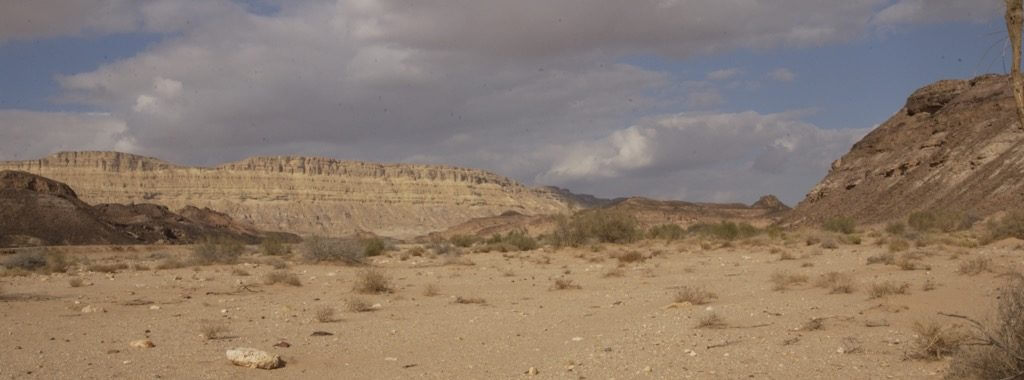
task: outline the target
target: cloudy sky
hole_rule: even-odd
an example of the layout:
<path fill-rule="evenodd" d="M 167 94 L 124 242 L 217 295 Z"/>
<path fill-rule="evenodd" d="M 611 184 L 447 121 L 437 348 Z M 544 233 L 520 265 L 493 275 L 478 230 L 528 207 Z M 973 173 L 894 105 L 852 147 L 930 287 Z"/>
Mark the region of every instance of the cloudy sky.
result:
<path fill-rule="evenodd" d="M 857 139 L 898 110 L 912 90 L 937 79 L 1006 71 L 1007 47 L 1000 0 L 430 0 L 287 1 L 283 0 L 8 0 L 0 4 L 0 159 L 32 159 L 60 150 L 119 150 L 154 156 L 178 163 L 212 165 L 253 155 L 298 154 L 373 161 L 435 163 L 484 168 L 530 184 L 554 185 L 603 196 L 643 195 L 665 199 L 753 202 L 760 194 L 773 193 L 793 205 Z"/>

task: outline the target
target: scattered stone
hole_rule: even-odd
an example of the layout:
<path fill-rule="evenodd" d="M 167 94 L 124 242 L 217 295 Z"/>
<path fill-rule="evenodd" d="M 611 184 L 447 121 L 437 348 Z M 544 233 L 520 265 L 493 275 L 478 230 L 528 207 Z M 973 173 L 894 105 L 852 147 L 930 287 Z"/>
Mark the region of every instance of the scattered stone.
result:
<path fill-rule="evenodd" d="M 648 366 L 646 366 L 643 370 L 643 372 L 647 373 L 651 373 L 653 371 L 652 367 Z"/>
<path fill-rule="evenodd" d="M 692 306 L 692 303 L 688 302 L 675 302 L 670 304 L 663 307 L 663 310 L 676 309 L 687 308 Z"/>
<path fill-rule="evenodd" d="M 234 348 L 226 351 L 227 359 L 237 366 L 261 369 L 274 369 L 283 366 L 283 362 L 278 355 L 259 350 L 252 348 Z"/>
<path fill-rule="evenodd" d="M 534 376 L 539 374 L 539 370 L 538 369 L 534 367 L 530 367 L 526 372 L 527 376 L 528 375 Z"/>
<path fill-rule="evenodd" d="M 155 347 L 155 345 L 151 340 L 147 339 L 144 339 L 140 340 L 135 340 L 130 342 L 128 346 L 135 348 L 150 348 Z"/>
<path fill-rule="evenodd" d="M 152 305 L 148 308 L 151 310 L 160 310 L 161 308 L 160 306 L 156 305 Z"/>
<path fill-rule="evenodd" d="M 284 348 L 288 348 L 292 346 L 288 343 L 289 342 L 282 341 L 272 345 L 275 347 Z"/>
<path fill-rule="evenodd" d="M 329 332 L 323 331 L 315 331 L 310 335 L 313 336 L 333 336 L 334 334 Z"/>
<path fill-rule="evenodd" d="M 398 361 L 398 358 L 394 357 L 385 357 L 384 360 L 387 361 Z"/>
<path fill-rule="evenodd" d="M 865 326 L 868 327 L 887 327 L 889 326 L 889 322 L 887 320 L 883 319 L 878 319 L 874 320 L 870 319 L 865 321 Z"/>
<path fill-rule="evenodd" d="M 573 337 L 571 340 L 574 342 L 578 342 L 583 340 L 583 338 L 578 336 L 577 337 Z"/>
<path fill-rule="evenodd" d="M 102 308 L 90 305 L 81 309 L 81 313 L 89 313 L 102 312 L 106 312 L 106 310 Z"/>
<path fill-rule="evenodd" d="M 106 354 L 115 354 L 120 353 L 120 350 L 116 349 L 111 349 L 106 351 Z"/>

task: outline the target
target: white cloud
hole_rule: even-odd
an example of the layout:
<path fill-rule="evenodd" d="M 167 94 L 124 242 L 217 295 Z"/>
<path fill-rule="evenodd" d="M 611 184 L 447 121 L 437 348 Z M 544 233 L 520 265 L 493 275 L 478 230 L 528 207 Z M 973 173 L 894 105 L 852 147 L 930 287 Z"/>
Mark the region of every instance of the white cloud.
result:
<path fill-rule="evenodd" d="M 616 131 L 605 137 L 571 146 L 538 180 L 542 182 L 563 185 L 584 185 L 597 182 L 625 184 L 620 189 L 644 189 L 653 196 L 674 197 L 684 192 L 688 199 L 719 201 L 724 193 L 750 201 L 765 192 L 775 191 L 792 203 L 827 172 L 830 162 L 845 153 L 853 143 L 866 133 L 867 129 L 825 130 L 799 120 L 800 112 L 765 114 L 749 111 L 738 113 L 687 113 L 651 118 L 625 129 Z"/>
<path fill-rule="evenodd" d="M 796 74 L 788 69 L 784 68 L 778 68 L 768 73 L 769 78 L 781 82 L 790 82 L 796 79 Z"/>
<path fill-rule="evenodd" d="M 124 122 L 108 114 L 41 112 L 10 110 L 0 110 L 0 150 L 0 159 L 7 160 L 35 159 L 60 150 L 117 150 L 130 152 L 136 150 L 133 139 L 126 134 L 127 129 Z"/>

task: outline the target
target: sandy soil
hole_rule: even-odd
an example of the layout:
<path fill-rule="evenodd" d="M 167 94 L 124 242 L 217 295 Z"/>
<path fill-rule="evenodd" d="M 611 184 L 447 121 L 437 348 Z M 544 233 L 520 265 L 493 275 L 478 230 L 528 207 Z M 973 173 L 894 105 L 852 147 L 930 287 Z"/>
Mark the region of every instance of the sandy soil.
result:
<path fill-rule="evenodd" d="M 591 249 L 539 250 L 526 253 L 469 253 L 454 262 L 441 257 L 401 257 L 401 251 L 375 258 L 372 265 L 390 276 L 395 289 L 391 294 L 361 295 L 352 289 L 361 268 L 330 265 L 305 265 L 291 259 L 288 270 L 298 275 L 302 286 L 264 285 L 263 276 L 274 269 L 258 256 L 244 258 L 243 263 L 164 270 L 122 270 L 115 273 L 78 272 L 63 274 L 0 277 L 0 358 L 0 378 L 438 378 L 696 379 L 941 378 L 949 360 L 929 361 L 908 359 L 915 337 L 912 327 L 917 320 L 954 324 L 958 321 L 936 315 L 940 311 L 982 317 L 991 313 L 1002 272 L 1020 265 L 1023 257 L 1016 243 L 971 249 L 937 246 L 909 249 L 922 255 L 913 271 L 895 265 L 867 264 L 867 257 L 887 252 L 867 239 L 864 244 L 827 249 L 794 241 L 709 249 L 692 242 L 645 242 L 627 247 L 606 245 L 599 252 Z M 105 247 L 78 247 L 68 251 L 93 263 L 122 263 L 154 267 L 162 255 L 187 256 L 188 249 L 147 247 L 117 252 Z M 281 354 L 287 366 L 269 371 L 232 366 L 225 358 L 225 349 L 242 346 Z M 851 294 L 834 294 L 813 284 L 819 275 L 832 271 L 852 274 L 858 286 Z M 674 304 L 674 296 L 681 286 L 702 286 L 718 296 L 706 305 Z M 870 298 L 870 285 L 885 281 L 909 284 L 909 294 Z M 978 257 L 992 258 L 995 270 L 971 276 L 957 273 L 960 264 Z M 772 274 L 782 271 L 810 276 L 809 282 L 773 291 Z M 713 312 L 726 319 L 725 329 L 696 328 L 699 321 Z M 229 328 L 222 339 L 205 339 L 200 327 L 217 323 Z M 379 306 L 368 312 L 350 312 L 345 305 L 354 296 Z M 613 256 L 631 250 L 653 258 L 621 265 Z M 317 322 L 316 310 L 326 307 L 337 309 L 336 321 Z M 152 339 L 154 348 L 130 348 L 130 340 Z M 555 289 L 555 279 L 567 279 L 581 288 Z M 457 303 L 458 298 L 482 298 L 485 304 Z M 436 284 L 439 295 L 424 295 L 427 284 Z M 817 330 L 806 326 L 812 318 L 823 318 Z M 71 277 L 82 278 L 82 287 L 69 286 Z M 320 330 L 334 335 L 311 336 Z M 274 347 L 283 341 L 291 347 Z"/>

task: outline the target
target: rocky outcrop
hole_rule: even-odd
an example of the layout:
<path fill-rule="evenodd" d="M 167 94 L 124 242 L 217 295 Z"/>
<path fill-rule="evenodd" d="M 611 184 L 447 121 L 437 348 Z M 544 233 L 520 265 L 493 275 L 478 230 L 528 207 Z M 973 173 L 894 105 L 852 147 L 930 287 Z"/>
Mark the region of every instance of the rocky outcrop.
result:
<path fill-rule="evenodd" d="M 551 190 L 527 188 L 507 178 L 479 170 L 433 165 L 385 164 L 294 156 L 256 157 L 211 168 L 187 167 L 152 158 L 117 152 L 62 152 L 37 160 L 0 162 L 0 169 L 23 170 L 69 183 L 84 201 L 92 203 L 150 203 L 162 205 L 174 210 L 189 206 L 206 207 L 220 211 L 237 220 L 251 224 L 263 230 L 278 230 L 306 234 L 344 235 L 361 230 L 397 237 L 413 236 L 443 229 L 476 217 L 492 216 L 511 210 L 527 214 L 546 214 L 567 212 L 571 207 Z"/>
<path fill-rule="evenodd" d="M 1024 199 L 1024 133 L 1019 127 L 1007 76 L 985 75 L 969 80 L 944 80 L 915 91 L 901 110 L 854 145 L 849 153 L 833 163 L 830 172 L 805 198 L 785 220 L 789 223 L 816 223 L 834 216 L 848 216 L 865 223 L 883 222 L 903 218 L 914 211 L 939 210 L 981 217 L 1010 208 L 1019 208 Z"/>
<path fill-rule="evenodd" d="M 69 185 L 46 178 L 21 171 L 0 171 L 0 247 L 55 245 L 180 243 L 193 243 L 205 237 L 222 237 L 253 244 L 270 235 L 285 241 L 298 241 L 298 237 L 290 234 L 265 232 L 235 221 L 223 214 L 207 209 L 185 208 L 185 216 L 170 211 L 166 206 L 151 204 L 102 204 L 94 207 L 80 200 Z"/>

